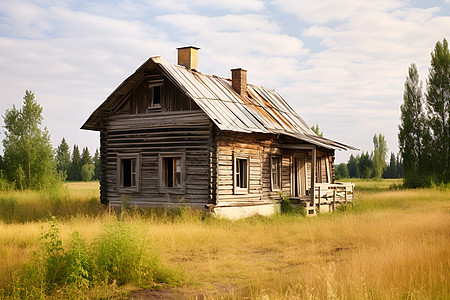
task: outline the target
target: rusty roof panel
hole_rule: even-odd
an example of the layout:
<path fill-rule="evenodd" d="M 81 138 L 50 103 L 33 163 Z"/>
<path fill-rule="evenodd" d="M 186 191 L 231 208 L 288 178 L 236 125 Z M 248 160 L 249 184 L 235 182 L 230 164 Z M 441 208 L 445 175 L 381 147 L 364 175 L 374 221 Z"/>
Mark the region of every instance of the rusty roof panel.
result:
<path fill-rule="evenodd" d="M 255 132 L 264 133 L 285 134 L 319 146 L 328 148 L 353 149 L 352 147 L 315 135 L 306 123 L 287 103 L 276 91 L 262 87 L 247 84 L 248 96 L 242 96 L 236 93 L 231 86 L 231 80 L 205 74 L 187 69 L 187 68 L 169 63 L 160 57 L 154 61 L 159 63 L 166 74 L 174 80 L 199 105 L 216 125 L 222 130 L 227 130 L 243 132 Z"/>

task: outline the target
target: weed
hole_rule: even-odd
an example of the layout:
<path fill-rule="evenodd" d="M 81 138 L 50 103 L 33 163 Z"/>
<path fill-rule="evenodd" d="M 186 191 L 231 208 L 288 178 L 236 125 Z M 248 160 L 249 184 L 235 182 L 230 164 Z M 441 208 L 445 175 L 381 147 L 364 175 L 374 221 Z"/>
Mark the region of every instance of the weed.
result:
<path fill-rule="evenodd" d="M 280 209 L 282 214 L 299 214 L 305 216 L 306 216 L 306 208 L 297 206 L 298 207 L 293 206 L 288 195 L 282 195 L 280 192 L 279 194 L 281 198 Z"/>
<path fill-rule="evenodd" d="M 66 252 L 67 268 L 67 282 L 71 288 L 78 292 L 85 290 L 90 286 L 92 279 L 93 262 L 91 252 L 90 254 L 89 248 L 85 240 L 83 240 L 78 232 L 74 232 L 71 237 L 71 245 L 70 249 Z"/>
<path fill-rule="evenodd" d="M 162 266 L 155 251 L 150 251 L 148 243 L 137 235 L 136 231 L 126 223 L 116 221 L 106 224 L 103 231 L 90 247 L 77 231 L 71 235 L 70 248 L 64 249 L 56 219 L 53 217 L 47 232 L 42 232 L 39 250 L 33 253 L 31 261 L 23 264 L 21 272 L 17 275 L 10 286 L 3 292 L 7 298 L 19 299 L 36 298 L 44 298 L 48 296 L 61 297 L 78 298 L 91 288 L 112 285 L 121 286 L 130 282 L 139 286 L 152 286 L 157 283 L 165 283 L 174 282 L 175 274 Z"/>

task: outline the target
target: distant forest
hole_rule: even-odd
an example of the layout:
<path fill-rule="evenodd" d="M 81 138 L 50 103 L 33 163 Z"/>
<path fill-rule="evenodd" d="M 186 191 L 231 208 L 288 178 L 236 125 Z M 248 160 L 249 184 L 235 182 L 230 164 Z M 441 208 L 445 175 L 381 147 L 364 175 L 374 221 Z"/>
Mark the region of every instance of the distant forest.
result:
<path fill-rule="evenodd" d="M 401 157 L 397 154 L 391 153 L 389 163 L 386 162 L 386 158 L 388 151 L 388 149 L 385 137 L 381 134 L 377 135 L 375 134 L 373 138 L 374 150 L 369 155 L 369 152 L 363 152 L 357 156 L 351 155 L 347 163 L 341 163 L 335 166 L 335 171 L 336 179 L 349 178 L 399 178 L 403 177 L 403 169 Z"/>
<path fill-rule="evenodd" d="M 70 148 L 64 137 L 63 137 L 56 151 L 56 167 L 58 172 L 65 175 L 65 179 L 68 181 L 81 181 L 100 180 L 100 156 L 97 148 L 93 156 L 91 156 L 88 148 L 84 147 L 81 153 L 78 145 L 74 145 L 71 154 L 69 150 Z"/>

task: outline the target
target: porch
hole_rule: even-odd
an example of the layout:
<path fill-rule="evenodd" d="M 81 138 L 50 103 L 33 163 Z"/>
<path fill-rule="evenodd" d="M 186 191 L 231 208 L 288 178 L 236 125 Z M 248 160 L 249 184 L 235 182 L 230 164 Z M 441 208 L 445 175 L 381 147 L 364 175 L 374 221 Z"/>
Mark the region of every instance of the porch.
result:
<path fill-rule="evenodd" d="M 338 205 L 342 204 L 351 203 L 353 206 L 354 200 L 354 190 L 355 184 L 344 182 L 342 183 L 315 183 L 314 188 L 314 198 L 309 191 L 308 195 L 300 197 L 290 197 L 291 203 L 294 205 L 306 206 L 307 214 L 312 216 L 318 213 L 325 213 L 334 211 Z"/>

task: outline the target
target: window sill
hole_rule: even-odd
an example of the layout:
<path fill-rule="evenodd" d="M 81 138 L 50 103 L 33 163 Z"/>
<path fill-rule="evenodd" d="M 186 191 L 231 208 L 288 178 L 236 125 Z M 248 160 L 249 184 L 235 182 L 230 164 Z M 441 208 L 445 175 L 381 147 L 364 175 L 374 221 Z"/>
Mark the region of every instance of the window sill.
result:
<path fill-rule="evenodd" d="M 129 187 L 131 188 L 126 187 L 123 187 L 119 188 L 118 192 L 121 193 L 139 193 L 139 189 L 135 187 Z"/>
<path fill-rule="evenodd" d="M 247 189 L 240 189 L 236 188 L 235 187 L 234 194 L 239 195 L 249 194 L 249 190 Z"/>
<path fill-rule="evenodd" d="M 169 188 L 165 187 L 167 188 L 162 188 L 158 191 L 161 193 L 168 194 L 176 194 L 180 195 L 181 194 L 185 194 L 185 190 L 184 189 L 180 187 L 181 188 Z"/>

